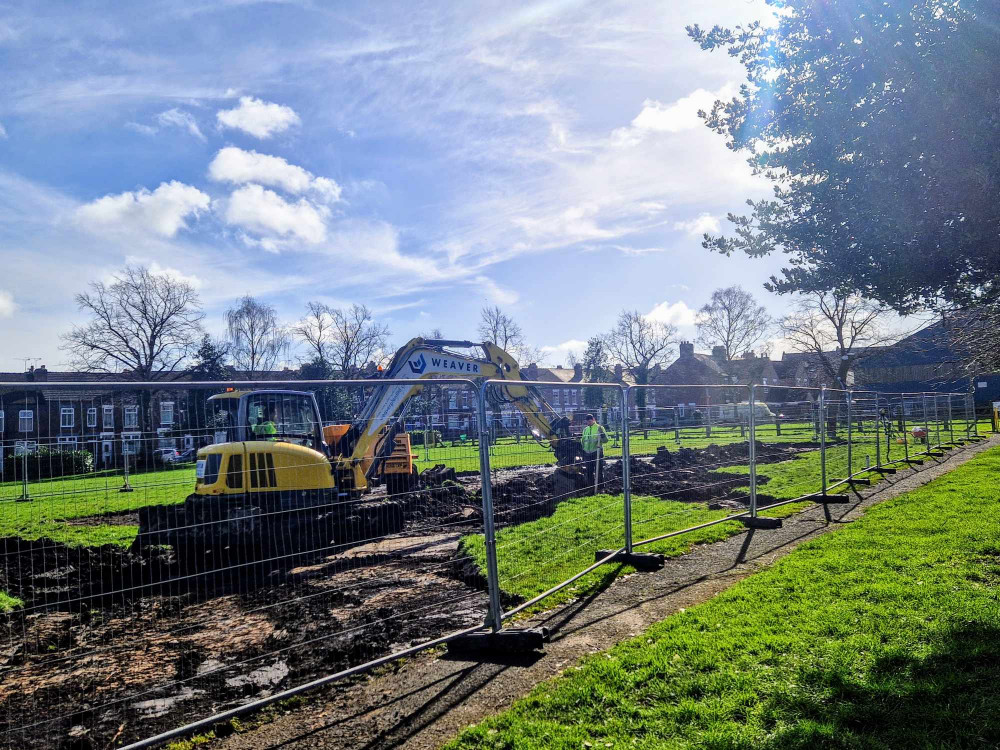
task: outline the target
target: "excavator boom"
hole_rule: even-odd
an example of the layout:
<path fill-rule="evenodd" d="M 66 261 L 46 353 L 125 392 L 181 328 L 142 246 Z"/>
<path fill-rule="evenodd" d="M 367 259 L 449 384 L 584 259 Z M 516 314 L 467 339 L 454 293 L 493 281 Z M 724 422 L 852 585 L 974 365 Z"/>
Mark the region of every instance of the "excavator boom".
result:
<path fill-rule="evenodd" d="M 550 440 L 560 463 L 569 463 L 576 443 L 569 438 L 565 420 L 560 417 L 535 387 L 523 384 L 518 363 L 509 353 L 491 343 L 415 338 L 397 351 L 381 378 L 373 381 L 373 391 L 359 417 L 334 446 L 335 461 L 340 461 L 343 471 L 350 465 L 355 489 L 362 489 L 379 466 L 393 451 L 396 432 L 392 428 L 408 401 L 421 392 L 424 384 L 392 384 L 393 379 L 415 379 L 431 381 L 442 378 L 467 378 L 474 381 L 491 380 L 510 381 L 490 386 L 488 397 L 493 405 L 510 404 L 521 412 L 536 440 Z M 451 348 L 480 349 L 484 356 L 476 357 L 454 352 Z"/>

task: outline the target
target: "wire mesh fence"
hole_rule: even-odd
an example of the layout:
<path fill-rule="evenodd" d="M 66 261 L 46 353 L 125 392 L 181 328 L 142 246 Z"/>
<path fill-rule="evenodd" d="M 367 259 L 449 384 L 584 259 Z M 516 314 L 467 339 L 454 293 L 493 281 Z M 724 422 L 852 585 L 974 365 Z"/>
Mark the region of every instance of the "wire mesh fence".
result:
<path fill-rule="evenodd" d="M 4 651 L 0 661 L 0 712 L 3 747 L 60 747 L 73 737 L 101 747 L 123 744 L 309 680 L 341 671 L 450 632 L 479 626 L 487 613 L 484 585 L 470 554 L 460 554 L 461 539 L 484 529 L 479 498 L 477 393 L 469 382 L 443 382 L 378 423 L 376 434 L 368 435 L 366 408 L 379 394 L 371 384 L 267 383 L 265 390 L 203 389 L 181 385 L 62 388 L 53 385 L 4 393 L 5 407 L 15 404 L 20 415 L 16 439 L 3 442 L 4 471 L 0 491 L 0 594 L 4 599 Z M 445 416 L 422 430 L 421 417 L 444 406 Z M 337 463 L 334 456 L 361 457 Z"/>
<path fill-rule="evenodd" d="M 785 386 L 630 386 L 592 383 L 553 407 L 552 384 L 440 380 L 297 381 L 231 385 L 175 383 L 0 384 L 0 561 L 0 746 L 29 747 L 154 745 L 188 730 L 490 625 L 494 633 L 517 614 L 596 591 L 621 573 L 632 549 L 669 554 L 737 532 L 738 523 L 803 501 L 836 502 L 837 494 L 977 437 L 978 423 L 969 394 L 896 394 Z"/>

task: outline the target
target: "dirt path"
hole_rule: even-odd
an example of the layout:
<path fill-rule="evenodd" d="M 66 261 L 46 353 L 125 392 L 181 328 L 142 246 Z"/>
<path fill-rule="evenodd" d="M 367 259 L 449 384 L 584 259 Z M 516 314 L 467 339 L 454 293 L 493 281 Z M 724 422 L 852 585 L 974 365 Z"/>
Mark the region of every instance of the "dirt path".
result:
<path fill-rule="evenodd" d="M 788 519 L 781 530 L 743 533 L 671 560 L 657 573 L 636 574 L 619 580 L 598 595 L 566 605 L 533 619 L 529 624 L 546 626 L 554 632 L 542 655 L 505 662 L 482 663 L 429 653 L 407 660 L 400 668 L 325 690 L 311 697 L 309 704 L 251 732 L 232 736 L 212 746 L 234 750 L 329 748 L 436 748 L 467 726 L 505 708 L 542 681 L 556 675 L 586 654 L 606 649 L 683 608 L 700 603 L 771 563 L 803 543 L 857 518 L 871 505 L 923 485 L 989 447 L 1000 444 L 998 436 L 988 441 L 958 450 L 919 471 L 904 470 L 873 488 L 857 495 L 857 503 L 830 506 L 833 522 L 825 522 L 822 509 L 817 506 Z"/>

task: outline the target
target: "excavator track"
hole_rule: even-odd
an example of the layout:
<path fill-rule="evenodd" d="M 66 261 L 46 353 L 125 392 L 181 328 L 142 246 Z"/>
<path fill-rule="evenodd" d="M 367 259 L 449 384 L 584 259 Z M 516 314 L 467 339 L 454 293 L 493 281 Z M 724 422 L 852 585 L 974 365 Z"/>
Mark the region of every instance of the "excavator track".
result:
<path fill-rule="evenodd" d="M 154 506 L 141 509 L 139 515 L 139 532 L 133 546 L 137 548 L 159 545 L 171 546 L 180 566 L 196 572 L 207 572 L 237 563 L 271 561 L 278 563 L 292 555 L 298 560 L 304 554 L 333 554 L 351 546 L 366 543 L 403 530 L 403 504 L 390 499 L 361 501 L 337 497 L 335 492 L 301 491 L 278 492 L 235 495 L 189 495 L 183 504 L 172 506 Z"/>

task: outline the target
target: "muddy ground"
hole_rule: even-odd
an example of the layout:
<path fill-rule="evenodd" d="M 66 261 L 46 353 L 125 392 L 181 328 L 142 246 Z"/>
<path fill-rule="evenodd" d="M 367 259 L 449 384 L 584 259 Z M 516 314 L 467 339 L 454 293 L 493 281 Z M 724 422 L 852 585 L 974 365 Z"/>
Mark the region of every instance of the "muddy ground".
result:
<path fill-rule="evenodd" d="M 47 540 L 0 539 L 0 589 L 24 600 L 26 607 L 0 620 L 0 729 L 29 728 L 0 735 L 0 747 L 101 748 L 121 744 L 450 632 L 482 622 L 487 609 L 483 581 L 466 561 L 456 560 L 459 538 L 482 529 L 481 499 L 477 478 L 459 478 L 437 487 L 422 487 L 403 502 L 404 532 L 366 543 L 248 563 L 235 558 L 212 575 L 196 575 L 179 565 L 169 548 L 151 547 L 137 552 L 116 547 L 72 548 Z M 746 504 L 745 479 L 713 471 L 721 466 L 747 463 L 746 444 L 660 452 L 652 457 L 632 458 L 630 468 L 634 493 L 738 507 Z M 579 493 L 580 483 L 552 466 L 496 472 L 493 495 L 498 527 L 528 521 L 552 513 L 561 499 Z M 602 492 L 621 493 L 621 460 L 607 460 Z M 789 460 L 801 446 L 758 446 L 760 461 Z"/>

